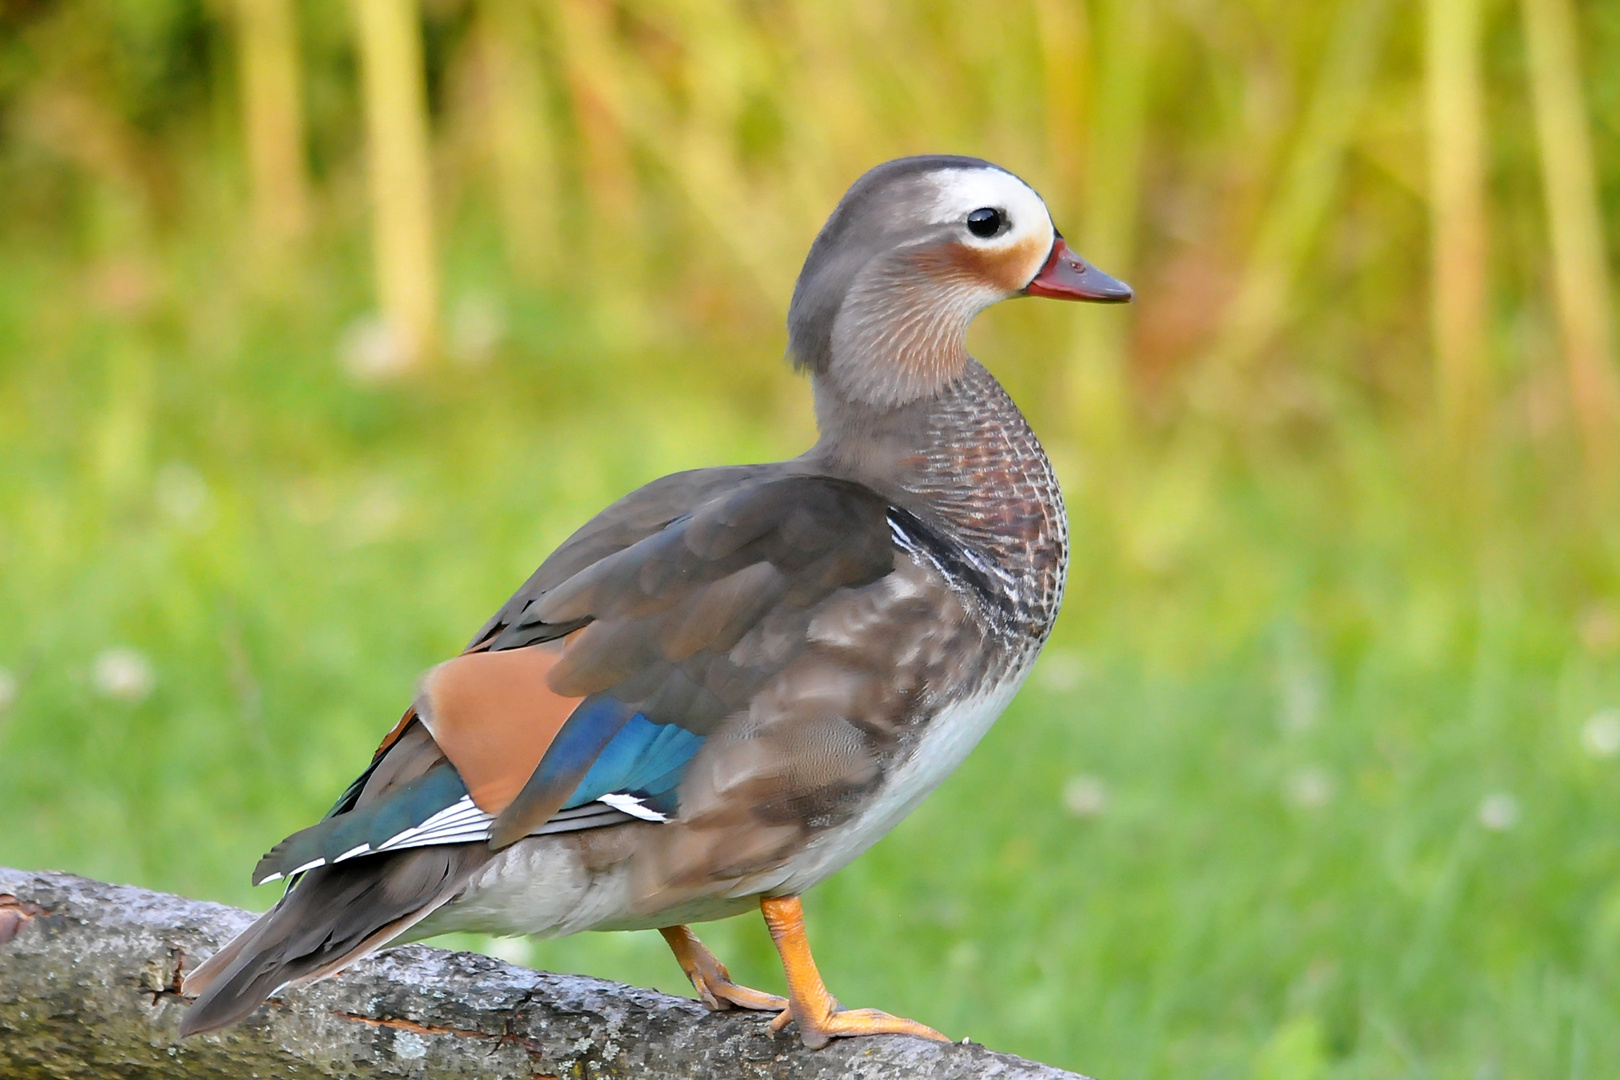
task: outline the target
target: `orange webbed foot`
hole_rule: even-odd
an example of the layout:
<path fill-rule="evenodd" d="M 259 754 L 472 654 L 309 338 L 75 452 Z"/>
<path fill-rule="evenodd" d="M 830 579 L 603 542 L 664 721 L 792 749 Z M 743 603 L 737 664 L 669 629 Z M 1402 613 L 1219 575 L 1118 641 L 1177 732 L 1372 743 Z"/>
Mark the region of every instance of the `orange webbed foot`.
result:
<path fill-rule="evenodd" d="M 790 1007 L 786 998 L 738 985 L 732 981 L 727 969 L 686 925 L 678 925 L 659 929 L 682 969 L 706 1006 L 715 1011 L 722 1011 L 733 1007 L 764 1011 L 784 1011 Z"/>
<path fill-rule="evenodd" d="M 771 1031 L 781 1031 L 791 1022 L 798 1021 L 801 1040 L 811 1049 L 820 1049 L 834 1038 L 876 1034 L 904 1034 L 941 1041 L 950 1041 L 940 1033 L 916 1021 L 894 1016 L 875 1009 L 843 1009 L 826 989 L 811 954 L 804 928 L 802 907 L 797 897 L 761 898 L 761 909 L 784 965 L 789 985 L 789 1006 L 770 1022 Z"/>
<path fill-rule="evenodd" d="M 835 1006 L 833 1010 L 818 1016 L 795 1016 L 791 1008 L 772 1020 L 770 1027 L 774 1031 L 782 1031 L 793 1019 L 798 1021 L 802 1042 L 811 1049 L 820 1049 L 834 1038 L 879 1034 L 904 1034 L 946 1042 L 951 1041 L 940 1033 L 916 1021 L 896 1016 L 871 1008 L 840 1010 Z"/>

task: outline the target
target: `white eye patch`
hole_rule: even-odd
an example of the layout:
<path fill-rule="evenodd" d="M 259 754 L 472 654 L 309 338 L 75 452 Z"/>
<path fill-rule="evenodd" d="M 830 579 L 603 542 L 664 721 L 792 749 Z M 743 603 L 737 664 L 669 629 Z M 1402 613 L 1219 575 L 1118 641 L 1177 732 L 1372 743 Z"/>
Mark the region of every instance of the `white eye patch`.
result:
<path fill-rule="evenodd" d="M 995 168 L 959 168 L 936 171 L 927 177 L 938 194 L 929 211 L 930 220 L 936 224 L 966 223 L 969 213 L 981 208 L 990 208 L 1002 212 L 1011 227 L 993 237 L 981 239 L 965 233 L 971 242 L 988 247 L 1009 247 L 1021 245 L 1034 238 L 1048 244 L 1055 233 L 1049 213 L 1041 197 L 1024 182 L 1011 174 Z"/>

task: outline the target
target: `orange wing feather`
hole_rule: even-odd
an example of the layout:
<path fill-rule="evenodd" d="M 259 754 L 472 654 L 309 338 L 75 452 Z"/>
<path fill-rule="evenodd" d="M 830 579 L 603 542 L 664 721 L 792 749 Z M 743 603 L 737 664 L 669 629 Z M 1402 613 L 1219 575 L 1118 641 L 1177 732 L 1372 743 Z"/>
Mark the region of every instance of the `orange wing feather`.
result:
<path fill-rule="evenodd" d="M 560 695 L 547 685 L 547 676 L 561 656 L 560 642 L 514 649 L 465 653 L 428 671 L 414 710 L 459 774 L 476 806 L 497 816 L 522 790 L 559 730 L 582 698 Z"/>

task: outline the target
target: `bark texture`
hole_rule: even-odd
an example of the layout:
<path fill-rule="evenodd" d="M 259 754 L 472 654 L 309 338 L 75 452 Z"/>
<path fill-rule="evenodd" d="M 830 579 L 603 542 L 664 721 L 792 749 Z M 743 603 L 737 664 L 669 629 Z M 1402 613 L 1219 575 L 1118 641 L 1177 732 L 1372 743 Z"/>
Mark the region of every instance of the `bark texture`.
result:
<path fill-rule="evenodd" d="M 295 1077 L 480 1078 L 791 1078 L 795 1080 L 895 1077 L 1085 1080 L 1073 1074 L 971 1045 L 947 1045 L 894 1035 L 839 1041 L 820 1051 L 805 1050 L 792 1031 L 772 1036 L 763 1014 L 710 1013 L 695 1001 L 585 977 L 530 971 L 479 955 L 415 946 L 389 949 L 337 976 L 273 999 L 236 1028 L 177 1042 L 174 1032 L 185 1005 L 178 993 L 179 977 L 253 918 L 239 909 L 56 873 L 36 873 L 0 868 L 0 1076 L 12 1080 L 76 1077 L 202 1078 Z"/>

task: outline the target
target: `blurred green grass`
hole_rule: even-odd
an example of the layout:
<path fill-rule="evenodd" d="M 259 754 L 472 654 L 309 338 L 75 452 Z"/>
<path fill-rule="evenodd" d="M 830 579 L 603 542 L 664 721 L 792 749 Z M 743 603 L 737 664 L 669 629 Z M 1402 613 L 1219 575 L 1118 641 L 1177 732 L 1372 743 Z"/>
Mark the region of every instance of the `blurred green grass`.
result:
<path fill-rule="evenodd" d="M 223 8 L 63 2 L 1 8 L 0 157 L 0 785 L 9 814 L 0 863 L 69 870 L 263 908 L 276 894 L 246 885 L 259 853 L 324 810 L 398 715 L 420 671 L 453 652 L 552 546 L 614 496 L 675 468 L 797 454 L 814 435 L 806 388 L 782 364 L 780 320 L 796 262 L 843 183 L 884 156 L 934 148 L 986 153 L 1031 178 L 1083 252 L 1139 286 L 1133 311 L 1009 303 L 983 316 L 970 342 L 1025 408 L 1056 460 L 1074 518 L 1074 560 L 1064 617 L 1030 685 L 958 775 L 876 849 L 808 897 L 812 940 L 836 994 L 1106 1079 L 1603 1078 L 1620 1069 L 1620 711 L 1620 518 L 1577 454 L 1546 267 L 1525 54 L 1507 6 L 1482 6 L 1483 33 L 1462 50 L 1484 69 L 1490 159 L 1461 183 L 1488 184 L 1491 242 L 1482 355 L 1462 355 L 1456 407 L 1485 395 L 1463 462 L 1441 429 L 1428 339 L 1427 226 L 1419 19 L 1378 0 L 1344 0 L 1331 22 L 1310 6 L 1032 2 L 987 18 L 980 4 L 580 3 L 433 2 L 424 6 L 447 355 L 413 373 L 378 378 L 353 57 L 342 12 L 300 5 L 312 228 L 278 261 L 253 239 Z M 657 936 L 621 933 L 539 943 L 456 940 L 512 959 L 687 991 Z M 1582 8 L 1600 209 L 1620 201 L 1616 9 Z M 738 919 L 702 931 L 744 981 L 777 988 L 782 977 L 757 919 Z M 491 42 L 531 15 L 539 69 L 501 89 Z M 503 173 L 550 186 L 514 204 Z M 485 114 L 534 119 L 535 131 L 490 130 Z"/>

